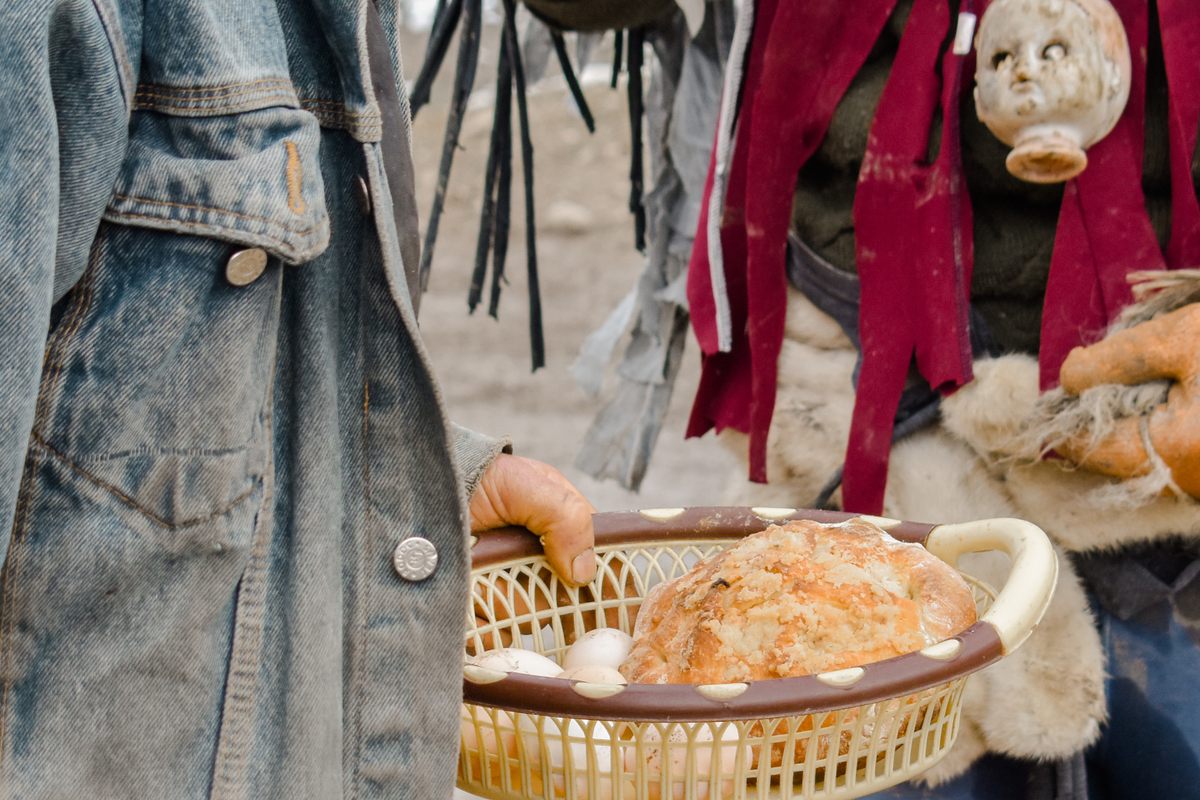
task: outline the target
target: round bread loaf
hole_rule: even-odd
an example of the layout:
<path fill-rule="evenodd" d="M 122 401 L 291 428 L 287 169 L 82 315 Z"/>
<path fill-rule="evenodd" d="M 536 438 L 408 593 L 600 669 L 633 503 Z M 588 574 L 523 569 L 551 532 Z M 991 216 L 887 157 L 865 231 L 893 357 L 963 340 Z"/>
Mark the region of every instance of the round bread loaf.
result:
<path fill-rule="evenodd" d="M 655 587 L 647 596 L 637 616 L 633 648 L 620 669 L 628 681 L 639 683 L 718 683 L 800 676 L 861 665 L 918 650 L 963 631 L 977 619 L 972 591 L 957 571 L 918 545 L 899 542 L 868 520 L 853 519 L 833 526 L 803 520 L 773 526 L 699 562 L 686 574 Z"/>

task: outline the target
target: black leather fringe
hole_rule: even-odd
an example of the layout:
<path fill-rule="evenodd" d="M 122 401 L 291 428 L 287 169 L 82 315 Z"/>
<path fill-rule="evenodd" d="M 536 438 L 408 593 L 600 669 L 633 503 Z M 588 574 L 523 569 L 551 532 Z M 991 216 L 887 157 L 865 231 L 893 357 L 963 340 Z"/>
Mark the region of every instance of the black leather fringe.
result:
<path fill-rule="evenodd" d="M 641 252 L 645 251 L 646 216 L 643 201 L 643 163 L 642 124 L 644 112 L 644 102 L 642 78 L 644 31 L 640 29 L 628 30 L 627 85 L 631 138 L 630 186 L 629 208 L 634 217 L 636 247 Z"/>
<path fill-rule="evenodd" d="M 578 110 L 589 132 L 595 133 L 595 123 L 569 58 L 562 34 L 557 31 L 552 31 L 551 36 L 560 67 Z"/>
<path fill-rule="evenodd" d="M 420 284 L 422 292 L 427 289 L 430 270 L 451 169 L 455 152 L 458 146 L 466 105 L 473 87 L 478 62 L 482 16 L 482 0 L 464 0 L 464 19 L 460 36 L 458 59 L 450 108 L 445 134 L 434 199 L 429 216 L 420 264 Z"/>

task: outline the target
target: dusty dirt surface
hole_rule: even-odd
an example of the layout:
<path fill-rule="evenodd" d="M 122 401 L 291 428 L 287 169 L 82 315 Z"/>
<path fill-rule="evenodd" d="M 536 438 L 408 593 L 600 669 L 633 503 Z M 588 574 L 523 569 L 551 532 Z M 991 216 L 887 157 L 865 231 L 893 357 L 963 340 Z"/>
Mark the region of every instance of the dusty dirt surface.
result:
<path fill-rule="evenodd" d="M 524 216 L 519 161 L 514 164 L 513 225 L 506 271 L 511 281 L 502 295 L 498 321 L 487 316 L 485 306 L 469 317 L 466 300 L 473 264 L 492 110 L 483 98 L 468 112 L 453 169 L 428 292 L 423 301 L 420 323 L 453 420 L 482 432 L 511 435 L 518 453 L 546 461 L 562 469 L 601 510 L 712 504 L 720 501 L 732 473 L 733 459 L 712 437 L 685 441 L 682 434 L 698 373 L 698 352 L 692 340 L 654 459 L 638 496 L 610 482 L 597 482 L 571 466 L 588 425 L 600 405 L 577 388 L 568 371 L 584 338 L 599 325 L 638 278 L 644 262 L 633 246 L 632 222 L 628 210 L 629 127 L 623 87 L 615 91 L 604 85 L 587 86 L 586 96 L 597 121 L 597 134 L 589 135 L 560 84 L 544 85 L 530 97 L 534 159 L 538 258 L 542 295 L 547 367 L 533 374 L 530 369 Z M 422 224 L 428 218 L 446 121 L 444 103 L 420 111 L 413 128 L 418 194 Z M 482 77 L 483 64 L 495 63 L 485 51 L 477 90 L 489 84 Z M 420 62 L 406 57 L 412 73 Z M 444 90 L 447 73 L 438 82 Z"/>
<path fill-rule="evenodd" d="M 598 482 L 571 466 L 586 430 L 601 405 L 577 387 L 568 371 L 582 343 L 633 286 L 643 269 L 643 258 L 634 248 L 632 220 L 628 212 L 629 125 L 623 83 L 615 92 L 605 84 L 586 86 L 585 93 L 597 123 L 596 135 L 589 135 L 560 82 L 542 84 L 530 97 L 535 173 L 536 226 L 547 366 L 533 374 L 530 368 L 524 216 L 519 161 L 514 162 L 513 223 L 506 271 L 510 282 L 503 292 L 498 321 L 487 316 L 485 307 L 468 316 L 466 300 L 473 265 L 492 112 L 488 89 L 496 54 L 487 49 L 492 38 L 486 32 L 475 101 L 467 115 L 451 177 L 427 294 L 421 308 L 421 326 L 452 419 L 482 432 L 512 436 L 516 452 L 559 466 L 600 510 L 718 504 L 731 478 L 737 480 L 733 457 L 711 437 L 685 441 L 683 431 L 698 375 L 699 354 L 691 340 L 668 417 L 639 496 L 611 482 Z M 422 223 L 429 217 L 446 120 L 444 97 L 449 76 L 442 74 L 432 105 L 419 113 L 413 128 L 418 198 Z M 411 78 L 420 63 L 418 56 L 405 55 Z M 423 44 L 414 36 L 407 53 L 419 52 Z M 474 800 L 474 796 L 455 790 L 454 800 Z"/>

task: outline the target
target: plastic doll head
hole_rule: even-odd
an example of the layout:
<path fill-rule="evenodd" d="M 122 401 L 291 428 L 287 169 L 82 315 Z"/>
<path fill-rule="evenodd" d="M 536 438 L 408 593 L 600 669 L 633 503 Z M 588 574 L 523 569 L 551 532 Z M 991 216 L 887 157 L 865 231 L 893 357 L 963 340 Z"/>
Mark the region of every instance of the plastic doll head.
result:
<path fill-rule="evenodd" d="M 1119 17 L 1107 0 L 994 0 L 982 18 L 978 34 L 975 99 L 978 116 L 1000 140 L 1014 147 L 1006 162 L 1009 172 L 1022 179 L 1043 184 L 1064 181 L 1080 173 L 1088 164 L 1084 150 L 1107 135 L 1117 123 L 1129 96 L 1130 62 L 1127 38 Z"/>

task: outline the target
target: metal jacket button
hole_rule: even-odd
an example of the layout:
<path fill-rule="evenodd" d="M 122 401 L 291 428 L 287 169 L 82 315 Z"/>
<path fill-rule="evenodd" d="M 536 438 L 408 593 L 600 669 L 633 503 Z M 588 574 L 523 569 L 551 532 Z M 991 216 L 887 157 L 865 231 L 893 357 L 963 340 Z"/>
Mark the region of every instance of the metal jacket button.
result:
<path fill-rule="evenodd" d="M 393 557 L 393 565 L 398 575 L 405 580 L 416 582 L 424 580 L 432 575 L 437 566 L 438 556 L 436 549 L 432 543 L 426 539 L 419 537 L 411 537 L 399 543 L 395 550 Z"/>
<path fill-rule="evenodd" d="M 267 263 L 268 257 L 266 252 L 259 247 L 235 252 L 227 262 L 225 274 L 229 283 L 235 286 L 246 286 L 252 283 L 264 273 Z"/>

